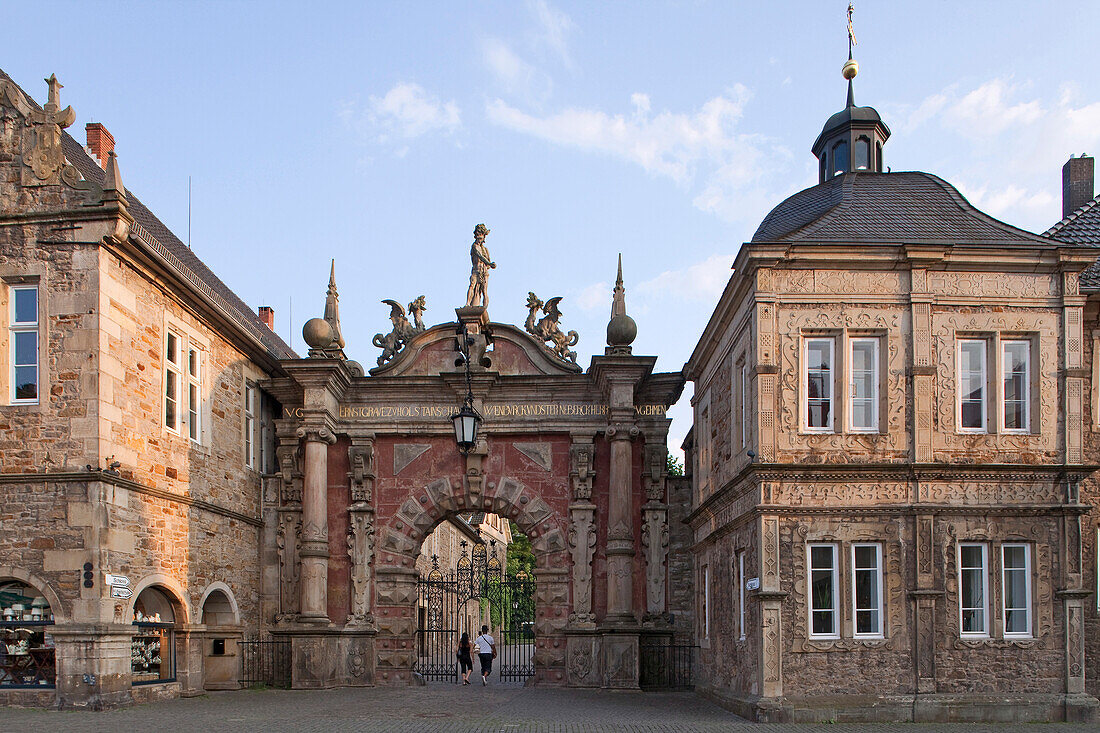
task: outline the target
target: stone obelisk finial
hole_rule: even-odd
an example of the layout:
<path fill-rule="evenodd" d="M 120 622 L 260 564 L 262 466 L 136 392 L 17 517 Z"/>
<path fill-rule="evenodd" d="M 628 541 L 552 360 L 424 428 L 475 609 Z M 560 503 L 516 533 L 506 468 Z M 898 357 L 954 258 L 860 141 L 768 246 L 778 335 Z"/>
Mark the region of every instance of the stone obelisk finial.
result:
<path fill-rule="evenodd" d="M 345 341 L 342 335 L 340 325 L 338 305 L 338 293 L 335 278 L 335 262 L 333 258 L 331 265 L 330 277 L 328 285 L 324 315 L 324 320 L 328 322 L 332 328 L 333 334 L 333 344 L 342 349 L 345 345 Z"/>
<path fill-rule="evenodd" d="M 607 327 L 607 348 L 604 352 L 608 355 L 631 355 L 631 345 L 637 334 L 637 326 L 635 322 L 626 312 L 625 293 L 622 272 L 622 258 L 620 252 L 618 260 L 618 269 L 611 310 L 611 317 Z"/>

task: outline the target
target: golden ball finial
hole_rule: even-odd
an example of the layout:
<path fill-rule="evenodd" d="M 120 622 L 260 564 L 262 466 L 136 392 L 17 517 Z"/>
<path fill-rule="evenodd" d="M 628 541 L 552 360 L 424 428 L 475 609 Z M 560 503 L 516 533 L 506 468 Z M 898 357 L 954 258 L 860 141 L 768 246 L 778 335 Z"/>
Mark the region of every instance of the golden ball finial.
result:
<path fill-rule="evenodd" d="M 859 68 L 857 63 L 854 59 L 849 58 L 842 68 L 842 76 L 847 80 L 852 80 L 858 73 Z"/>

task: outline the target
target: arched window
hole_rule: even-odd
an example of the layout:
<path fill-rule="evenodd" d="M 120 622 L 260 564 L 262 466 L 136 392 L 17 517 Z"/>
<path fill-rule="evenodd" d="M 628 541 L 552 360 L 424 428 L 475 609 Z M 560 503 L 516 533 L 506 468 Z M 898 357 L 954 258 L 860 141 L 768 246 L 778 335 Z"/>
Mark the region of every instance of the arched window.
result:
<path fill-rule="evenodd" d="M 841 141 L 832 148 L 832 174 L 833 176 L 847 172 L 849 163 L 849 150 L 847 141 Z"/>
<path fill-rule="evenodd" d="M 861 137 L 856 140 L 855 147 L 854 170 L 870 170 L 870 140 L 865 137 Z"/>
<path fill-rule="evenodd" d="M 142 591 L 135 602 L 133 623 L 136 628 L 131 643 L 132 684 L 143 684 L 175 680 L 174 634 L 175 618 L 171 600 L 160 588 L 150 587 Z"/>
<path fill-rule="evenodd" d="M 53 623 L 53 615 L 47 599 L 35 588 L 20 581 L 0 580 L 0 687 L 53 687 L 55 683 L 55 652 L 53 639 L 48 632 Z"/>
<path fill-rule="evenodd" d="M 882 162 L 882 143 L 876 143 L 876 150 L 875 167 L 876 171 L 881 173 L 883 169 Z"/>

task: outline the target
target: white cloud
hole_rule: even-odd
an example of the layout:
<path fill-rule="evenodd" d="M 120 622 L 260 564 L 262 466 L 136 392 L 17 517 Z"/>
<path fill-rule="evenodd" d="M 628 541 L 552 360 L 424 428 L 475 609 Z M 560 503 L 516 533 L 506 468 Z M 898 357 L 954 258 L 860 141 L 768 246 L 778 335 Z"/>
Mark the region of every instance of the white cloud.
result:
<path fill-rule="evenodd" d="M 715 254 L 705 260 L 680 269 L 664 271 L 655 277 L 636 286 L 635 293 L 643 300 L 654 300 L 664 298 L 671 298 L 712 303 L 717 301 L 732 274 L 731 267 L 735 258 L 735 254 Z"/>
<path fill-rule="evenodd" d="M 610 305 L 612 301 L 612 296 L 613 286 L 606 282 L 601 281 L 590 285 L 586 287 L 573 298 L 579 308 L 584 311 L 592 311 L 600 309 L 610 309 Z"/>
<path fill-rule="evenodd" d="M 567 14 L 551 6 L 544 0 L 528 0 L 528 7 L 538 23 L 539 29 L 536 39 L 548 47 L 562 62 L 568 68 L 572 68 L 573 64 L 568 49 L 566 37 L 573 27 L 572 21 Z"/>
<path fill-rule="evenodd" d="M 944 111 L 946 119 L 958 132 L 980 138 L 998 134 L 1011 127 L 1030 124 L 1038 120 L 1045 113 L 1036 100 L 1012 103 L 1008 100 L 1015 96 L 1020 88 L 1003 79 L 994 79 L 977 87 L 956 100 Z"/>
<path fill-rule="evenodd" d="M 962 182 L 958 182 L 958 188 L 969 201 L 981 210 L 997 218 L 1019 220 L 1023 216 L 1044 216 L 1052 206 L 1059 203 L 1051 193 L 1045 190 L 1034 192 L 1016 185 L 995 188 L 985 185 L 974 187 Z"/>
<path fill-rule="evenodd" d="M 403 82 L 397 84 L 381 97 L 371 95 L 365 109 L 360 109 L 350 103 L 340 114 L 345 124 L 374 142 L 397 145 L 429 133 L 438 132 L 448 134 L 461 127 L 461 114 L 458 106 L 453 100 L 444 102 L 415 83 Z M 400 145 L 395 152 L 403 156 L 409 147 Z"/>
<path fill-rule="evenodd" d="M 486 38 L 481 45 L 483 62 L 507 94 L 517 95 L 532 103 L 536 104 L 548 97 L 553 89 L 552 79 L 519 56 L 507 42 L 497 38 Z"/>
<path fill-rule="evenodd" d="M 639 166 L 652 175 L 666 177 L 685 189 L 697 188 L 696 178 L 703 180 L 694 202 L 697 207 L 731 220 L 761 216 L 759 201 L 775 201 L 776 181 L 782 180 L 785 166 L 792 158 L 791 154 L 766 136 L 740 133 L 736 129 L 751 94 L 743 85 L 737 85 L 707 101 L 695 111 L 684 113 L 665 111 L 651 115 L 652 104 L 649 95 L 639 92 L 631 96 L 632 114 L 612 114 L 596 109 L 571 108 L 540 118 L 498 99 L 487 102 L 486 113 L 491 123 L 563 146 L 611 156 Z"/>

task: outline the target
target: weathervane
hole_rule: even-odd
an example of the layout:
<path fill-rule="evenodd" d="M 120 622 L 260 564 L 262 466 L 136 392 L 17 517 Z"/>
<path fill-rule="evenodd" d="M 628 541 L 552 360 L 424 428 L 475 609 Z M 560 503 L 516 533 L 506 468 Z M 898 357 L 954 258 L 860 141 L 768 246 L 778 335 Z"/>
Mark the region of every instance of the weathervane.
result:
<path fill-rule="evenodd" d="M 852 58 L 852 49 L 857 43 L 854 33 L 853 22 L 854 3 L 850 1 L 847 10 L 847 29 L 849 44 L 849 58 Z"/>
<path fill-rule="evenodd" d="M 858 64 L 853 58 L 853 46 L 857 44 L 854 32 L 853 23 L 854 3 L 850 1 L 847 10 L 847 29 L 849 48 L 849 56 L 842 69 L 842 76 L 849 81 L 849 102 L 848 106 L 853 106 L 851 90 L 851 81 L 858 73 Z"/>

